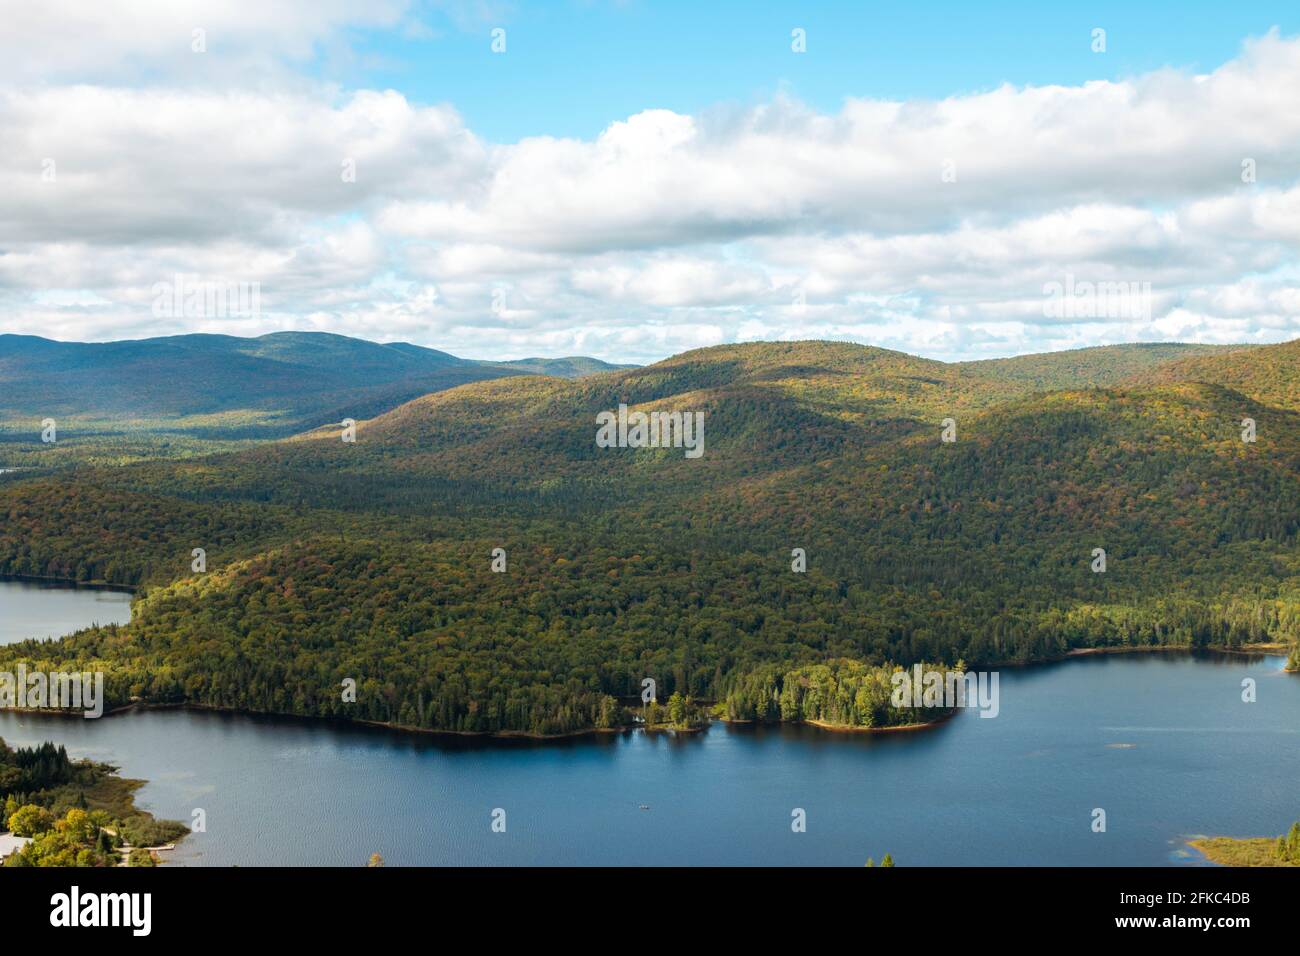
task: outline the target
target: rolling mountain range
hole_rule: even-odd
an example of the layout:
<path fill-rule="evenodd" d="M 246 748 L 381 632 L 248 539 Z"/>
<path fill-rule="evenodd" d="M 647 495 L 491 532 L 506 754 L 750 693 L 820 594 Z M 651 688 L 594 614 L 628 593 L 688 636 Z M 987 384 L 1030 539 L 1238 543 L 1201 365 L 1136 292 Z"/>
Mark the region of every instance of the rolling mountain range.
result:
<path fill-rule="evenodd" d="M 462 359 L 441 351 L 403 343 L 380 344 L 333 334 L 284 332 L 253 338 L 198 334 L 104 343 L 65 343 L 32 336 L 0 335 L 0 421 L 53 416 L 76 422 L 94 422 L 96 432 L 109 430 L 114 422 L 159 425 L 172 430 L 189 427 L 215 437 L 281 437 L 345 415 L 368 418 L 418 396 L 479 380 L 526 374 L 577 377 L 617 367 L 586 357 L 490 362 Z"/>
<path fill-rule="evenodd" d="M 695 350 L 652 365 L 583 376 L 502 375 L 425 394 L 368 417 L 329 403 L 330 417 L 294 406 L 318 422 L 358 418 L 354 442 L 335 423 L 217 453 L 101 464 L 71 457 L 0 478 L 0 572 L 140 585 L 131 625 L 92 629 L 55 644 L 0 648 L 0 662 L 104 667 L 111 698 L 374 720 L 425 729 L 555 734 L 617 724 L 620 701 L 635 698 L 644 677 L 745 719 L 789 719 L 786 688 L 815 681 L 815 711 L 858 726 L 889 719 L 815 669 L 844 659 L 873 665 L 1050 660 L 1077 648 L 1101 646 L 1229 646 L 1300 639 L 1300 341 L 1262 347 L 1121 346 L 955 365 L 842 342 L 753 343 Z M 703 412 L 703 456 L 688 459 L 679 448 L 598 448 L 596 416 L 623 403 L 636 412 Z M 226 347 L 236 361 L 274 361 L 275 343 Z M 357 703 L 340 701 L 336 688 L 349 677 L 359 685 Z M 206 550 L 207 570 L 192 572 L 192 549 Z M 326 341 L 317 366 L 329 370 L 331 347 L 355 348 Z M 806 553 L 807 571 L 792 570 L 794 549 Z"/>

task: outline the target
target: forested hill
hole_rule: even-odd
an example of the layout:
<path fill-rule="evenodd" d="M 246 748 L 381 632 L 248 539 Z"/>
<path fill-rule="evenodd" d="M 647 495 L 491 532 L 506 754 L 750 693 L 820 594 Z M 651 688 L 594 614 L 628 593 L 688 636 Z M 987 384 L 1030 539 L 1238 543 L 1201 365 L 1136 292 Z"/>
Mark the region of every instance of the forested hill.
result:
<path fill-rule="evenodd" d="M 932 661 L 983 663 L 1053 659 L 1076 647 L 1122 645 L 1232 646 L 1300 637 L 1300 368 L 1293 343 L 1211 353 L 1142 345 L 957 366 L 844 342 L 742 344 L 692 351 L 654 365 L 574 379 L 522 376 L 475 382 L 419 398 L 357 424 L 353 442 L 335 425 L 230 454 L 0 477 L 0 571 L 142 584 L 130 626 L 93 629 L 55 644 L 0 647 L 0 661 L 103 667 L 110 697 L 376 720 L 434 729 L 558 733 L 618 722 L 618 706 L 653 676 L 661 693 L 724 701 L 735 716 L 777 717 L 785 699 L 853 723 L 877 719 L 852 703 L 880 678 L 869 666 Z M 680 448 L 598 448 L 597 415 L 625 403 L 639 411 L 704 412 L 704 454 L 689 459 Z M 359 684 L 356 702 L 342 701 L 337 688 L 349 677 Z M 206 548 L 207 571 L 191 571 L 192 548 Z M 1242 440 L 1242 419 L 1256 421 L 1255 441 Z M 793 550 L 806 552 L 807 571 L 792 570 Z M 1094 571 L 1097 548 L 1106 551 L 1106 571 Z"/>

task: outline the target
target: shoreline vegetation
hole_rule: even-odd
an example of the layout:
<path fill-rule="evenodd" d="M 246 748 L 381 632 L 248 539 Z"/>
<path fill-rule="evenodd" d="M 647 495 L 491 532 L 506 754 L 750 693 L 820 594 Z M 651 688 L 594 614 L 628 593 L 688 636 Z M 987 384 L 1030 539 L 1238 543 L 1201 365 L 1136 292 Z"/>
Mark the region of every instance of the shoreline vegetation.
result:
<path fill-rule="evenodd" d="M 1130 646 L 1107 646 L 1076 648 L 1065 653 L 1064 658 L 1105 654 L 1143 653 L 1148 652 L 1203 652 L 1249 656 L 1286 653 L 1293 649 L 1291 644 L 1278 641 L 1252 643 L 1238 647 L 1208 645 L 1203 647 L 1192 647 L 1176 645 Z M 1030 665 L 1049 662 L 1030 661 Z"/>
<path fill-rule="evenodd" d="M 2 864 L 11 867 L 36 866 L 103 867 L 114 866 L 155 866 L 161 862 L 158 854 L 175 848 L 175 843 L 191 831 L 179 821 L 161 820 L 135 806 L 134 794 L 147 781 L 120 777 L 116 766 L 87 759 L 71 760 L 64 747 L 48 742 L 29 748 L 11 748 L 0 738 L 0 831 L 7 831 L 24 841 Z"/>
<path fill-rule="evenodd" d="M 648 727 L 641 723 L 628 723 L 613 727 L 594 727 L 546 735 L 525 731 L 466 731 L 435 729 L 364 719 L 319 717 L 286 713 L 273 713 L 189 703 L 152 703 L 139 701 L 104 710 L 103 718 L 136 711 L 165 710 L 194 711 L 240 716 L 259 717 L 324 724 L 341 724 L 379 729 L 400 733 L 439 737 L 473 738 L 489 740 L 561 741 L 597 735 L 620 735 L 641 731 L 649 733 L 693 734 L 707 731 L 715 723 L 742 726 L 806 726 L 830 733 L 888 733 L 927 730 L 941 725 L 957 715 L 959 708 L 946 709 L 937 717 L 919 722 L 875 727 L 840 725 L 814 720 L 782 721 L 761 721 L 710 714 L 691 726 L 676 726 L 665 721 Z M 47 709 L 19 708 L 2 708 L 8 712 L 54 716 L 71 719 L 80 715 Z"/>
<path fill-rule="evenodd" d="M 925 721 L 904 724 L 873 727 L 867 726 L 847 726 L 812 720 L 803 720 L 801 724 L 832 733 L 867 734 L 882 734 L 928 730 L 938 727 L 956 715 L 960 708 L 954 707 L 944 711 L 941 715 Z"/>
<path fill-rule="evenodd" d="M 936 728 L 955 716 L 960 707 L 921 708 L 924 718 L 895 723 L 869 724 L 842 723 L 818 718 L 761 718 L 731 715 L 726 701 L 712 703 L 689 701 L 690 715 L 682 724 L 657 717 L 647 725 L 644 709 L 624 707 L 624 720 L 612 726 L 591 726 L 558 733 L 541 733 L 514 729 L 487 731 L 429 728 L 395 722 L 343 716 L 326 716 L 219 706 L 187 701 L 148 701 L 139 699 L 105 708 L 102 718 L 142 710 L 189 710 L 214 713 L 306 721 L 316 723 L 339 723 L 435 737 L 475 738 L 488 740 L 561 741 L 603 734 L 623 734 L 640 730 L 651 733 L 693 734 L 708 730 L 714 721 L 734 725 L 801 725 L 832 733 L 889 733 Z M 1291 647 L 1283 642 L 1262 642 L 1239 648 L 1217 647 L 1187 647 L 1170 645 L 1076 648 L 1056 658 L 988 666 L 1003 667 L 1044 667 L 1087 656 L 1107 654 L 1174 653 L 1193 655 L 1201 653 L 1234 654 L 1243 656 L 1280 655 Z M 63 712 L 55 709 L 3 707 L 3 711 L 84 719 L 79 712 Z M 662 716 L 667 716 L 666 705 L 658 705 Z M 857 664 L 851 661 L 831 664 Z M 779 694 L 775 701 L 779 713 Z"/>
<path fill-rule="evenodd" d="M 1250 838 L 1216 837 L 1200 837 L 1188 841 L 1188 845 L 1201 852 L 1209 861 L 1222 866 L 1239 867 L 1300 867 L 1300 822 L 1295 822 L 1287 834 L 1273 838 L 1266 837 Z"/>

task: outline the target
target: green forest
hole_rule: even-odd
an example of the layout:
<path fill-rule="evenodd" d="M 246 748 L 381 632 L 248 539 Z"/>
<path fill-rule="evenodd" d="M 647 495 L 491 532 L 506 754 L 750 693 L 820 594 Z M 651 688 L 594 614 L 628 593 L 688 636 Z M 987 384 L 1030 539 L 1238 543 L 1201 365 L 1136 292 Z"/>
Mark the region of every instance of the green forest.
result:
<path fill-rule="evenodd" d="M 0 669 L 104 670 L 109 706 L 177 704 L 370 721 L 428 730 L 549 735 L 617 728 L 646 713 L 640 693 L 650 677 L 660 706 L 681 697 L 674 723 L 689 727 L 704 706 L 733 720 L 798 721 L 867 729 L 930 721 L 936 714 L 889 706 L 889 674 L 918 662 L 975 668 L 1056 659 L 1077 648 L 1296 646 L 1300 631 L 1300 342 L 1240 349 L 1130 346 L 953 365 L 841 342 L 767 343 L 698 349 L 651 366 L 566 378 L 528 374 L 480 380 L 423 396 L 358 423 L 352 443 L 335 423 L 234 447 L 188 431 L 186 456 L 144 455 L 138 442 L 115 460 L 112 434 L 39 458 L 39 435 L 6 430 L 0 460 L 24 440 L 28 466 L 0 477 L 0 574 L 135 586 L 132 623 L 0 647 Z M 692 461 L 673 449 L 596 448 L 594 416 L 623 402 L 641 410 L 703 410 L 707 453 Z M 194 571 L 193 549 L 204 549 L 206 570 Z M 1243 441 L 1243 419 L 1254 421 L 1254 441 Z M 946 419 L 955 422 L 955 442 L 942 440 Z"/>

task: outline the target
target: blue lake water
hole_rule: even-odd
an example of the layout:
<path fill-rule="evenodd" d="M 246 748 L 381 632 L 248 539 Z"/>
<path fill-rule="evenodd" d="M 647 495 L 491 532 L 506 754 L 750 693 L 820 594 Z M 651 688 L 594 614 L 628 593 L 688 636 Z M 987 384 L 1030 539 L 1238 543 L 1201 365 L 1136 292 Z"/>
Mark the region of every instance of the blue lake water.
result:
<path fill-rule="evenodd" d="M 194 807 L 206 810 L 207 831 L 187 837 L 171 861 L 189 865 L 361 865 L 376 851 L 391 865 L 609 864 L 857 865 L 890 851 L 900 865 L 1150 865 L 1195 863 L 1183 844 L 1193 834 L 1276 835 L 1300 817 L 1300 677 L 1282 673 L 1283 658 L 1167 654 L 1084 657 L 1053 665 L 1001 671 L 1001 714 L 992 720 L 967 711 L 934 730 L 874 736 L 835 734 L 802 727 L 756 728 L 715 724 L 708 732 L 679 738 L 632 733 L 542 744 L 436 737 L 318 722 L 186 711 L 144 711 L 93 720 L 0 712 L 0 734 L 12 745 L 56 739 L 75 754 L 119 764 L 125 775 L 149 779 L 137 802 L 157 815 L 189 821 Z M 1258 702 L 1243 703 L 1240 684 L 1246 676 L 1257 681 Z M 791 832 L 792 809 L 806 810 L 807 832 Z M 1107 832 L 1092 833 L 1092 810 L 1106 810 Z M 491 832 L 492 811 L 506 811 L 506 833 Z"/>

